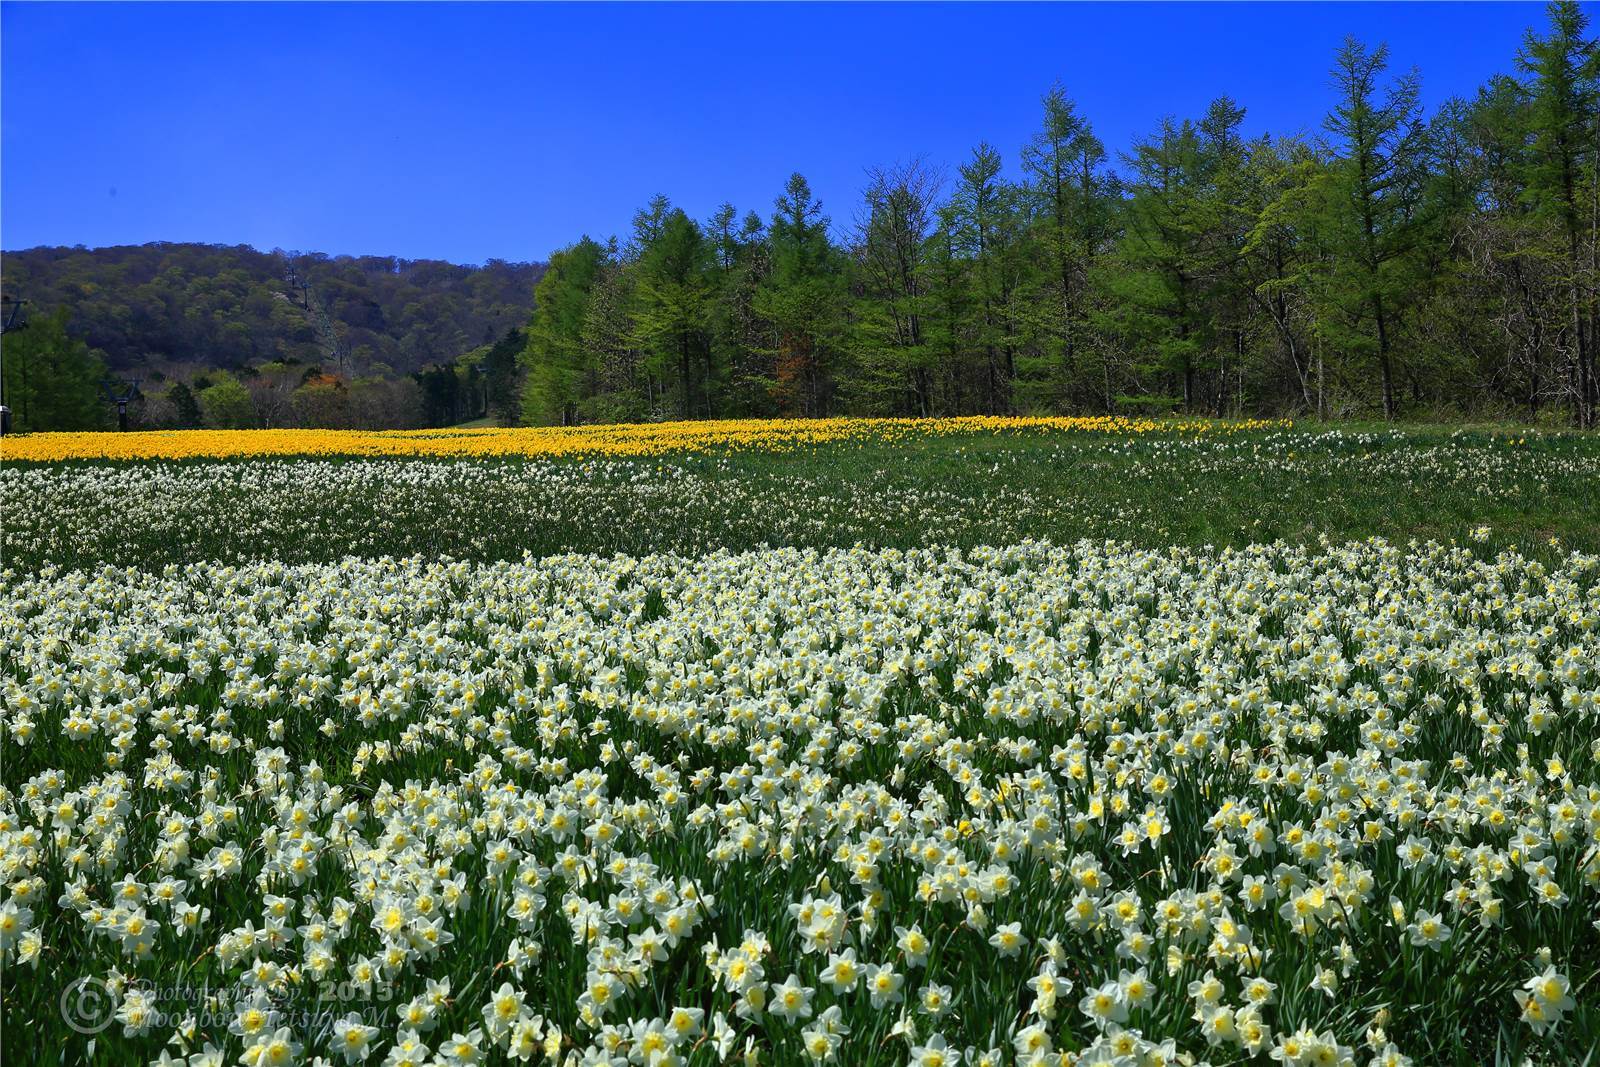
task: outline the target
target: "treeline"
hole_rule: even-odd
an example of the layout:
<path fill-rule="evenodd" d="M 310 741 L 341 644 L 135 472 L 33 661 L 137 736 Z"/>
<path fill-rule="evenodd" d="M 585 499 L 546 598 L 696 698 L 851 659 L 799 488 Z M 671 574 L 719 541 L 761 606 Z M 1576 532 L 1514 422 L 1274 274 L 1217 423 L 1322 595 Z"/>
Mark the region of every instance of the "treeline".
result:
<path fill-rule="evenodd" d="M 3 289 L 47 313 L 64 307 L 69 331 L 99 353 L 111 371 L 128 374 L 190 365 L 235 371 L 273 361 L 336 365 L 348 378 L 362 374 L 408 374 L 499 338 L 527 320 L 540 265 L 492 260 L 480 267 L 378 256 L 353 257 L 201 244 L 156 243 L 91 249 L 50 247 L 4 253 Z"/>
<path fill-rule="evenodd" d="M 306 425 L 373 428 L 443 425 L 488 414 L 491 388 L 513 398 L 500 408 L 515 408 L 515 354 L 504 347 L 507 336 L 521 337 L 542 265 L 491 260 L 482 267 L 374 256 L 353 257 L 198 244 L 159 243 L 95 249 L 39 248 L 4 254 L 4 295 L 26 301 L 28 327 L 5 337 L 5 394 L 17 430 L 90 428 L 114 423 L 103 381 L 139 380 L 139 393 L 129 408 L 133 426 L 166 428 Z M 498 371 L 482 365 L 491 348 L 500 354 Z"/>
<path fill-rule="evenodd" d="M 1316 136 L 1244 136 L 1244 107 L 1223 96 L 1198 117 L 1167 119 L 1115 161 L 1061 88 L 1045 95 L 1039 131 L 1016 153 L 1014 174 L 997 148 L 983 143 L 951 173 L 921 160 L 873 171 L 848 223 L 828 218 L 803 177 L 795 174 L 767 217 L 726 206 L 700 221 L 658 196 L 637 217 L 626 241 L 584 239 L 554 254 L 539 285 L 524 353 L 523 419 L 540 423 L 781 414 L 1175 410 L 1218 414 L 1316 413 L 1322 416 L 1487 413 L 1595 424 L 1600 203 L 1600 59 L 1579 6 L 1558 2 L 1517 51 L 1514 70 L 1425 117 L 1416 74 L 1391 72 L 1388 51 L 1349 40 L 1331 63 L 1337 102 Z"/>
<path fill-rule="evenodd" d="M 487 417 L 505 425 L 515 425 L 518 418 L 518 357 L 526 344 L 524 331 L 513 328 L 497 341 L 403 377 L 366 376 L 347 379 L 321 365 L 277 360 L 237 373 L 219 369 L 199 371 L 186 378 L 167 379 L 145 388 L 131 408 L 132 424 L 139 428 L 217 428 L 230 429 L 301 427 L 353 429 L 440 427 Z"/>
<path fill-rule="evenodd" d="M 13 432 L 104 429 L 119 425 L 114 397 L 126 393 L 125 411 L 130 429 L 231 429 L 299 427 L 369 429 L 396 429 L 446 426 L 487 417 L 508 426 L 518 422 L 520 370 L 517 361 L 525 345 L 525 332 L 513 328 L 497 341 L 406 376 L 370 374 L 346 378 L 320 364 L 306 364 L 292 357 L 240 369 L 189 366 L 180 376 L 149 369 L 137 380 L 114 375 L 84 341 L 68 333 L 66 309 L 60 308 L 5 338 L 4 395 Z"/>

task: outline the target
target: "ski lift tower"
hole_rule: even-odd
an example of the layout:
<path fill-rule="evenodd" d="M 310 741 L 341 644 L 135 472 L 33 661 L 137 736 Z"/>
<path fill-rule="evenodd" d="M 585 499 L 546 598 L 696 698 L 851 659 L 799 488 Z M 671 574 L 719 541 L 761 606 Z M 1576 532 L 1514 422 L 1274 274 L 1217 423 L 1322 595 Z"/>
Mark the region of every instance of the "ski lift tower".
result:
<path fill-rule="evenodd" d="M 129 403 L 139 395 L 139 386 L 141 379 L 115 379 L 107 378 L 102 380 L 102 385 L 107 401 L 116 405 L 118 410 L 119 431 L 128 431 L 127 407 Z"/>

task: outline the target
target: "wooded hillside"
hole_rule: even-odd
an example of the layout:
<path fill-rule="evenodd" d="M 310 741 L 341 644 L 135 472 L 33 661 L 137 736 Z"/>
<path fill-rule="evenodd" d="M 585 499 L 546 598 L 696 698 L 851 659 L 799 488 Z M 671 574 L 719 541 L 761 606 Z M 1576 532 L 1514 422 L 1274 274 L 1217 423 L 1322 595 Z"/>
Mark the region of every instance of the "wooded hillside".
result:
<path fill-rule="evenodd" d="M 495 340 L 527 320 L 541 266 L 492 260 L 480 267 L 379 256 L 330 256 L 322 253 L 262 252 L 249 247 L 175 243 L 98 248 L 43 247 L 3 254 L 5 292 L 21 295 L 42 312 L 66 308 L 68 331 L 99 351 L 110 369 L 124 373 L 176 363 L 237 370 L 271 361 L 296 361 L 357 374 L 379 367 L 405 375 Z"/>

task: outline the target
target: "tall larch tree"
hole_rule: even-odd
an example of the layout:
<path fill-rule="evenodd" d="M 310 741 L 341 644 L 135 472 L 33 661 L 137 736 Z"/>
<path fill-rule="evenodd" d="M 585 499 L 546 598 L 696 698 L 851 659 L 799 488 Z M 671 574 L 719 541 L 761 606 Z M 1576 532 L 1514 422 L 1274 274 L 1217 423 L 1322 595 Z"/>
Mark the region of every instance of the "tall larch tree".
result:
<path fill-rule="evenodd" d="M 854 391 L 868 408 L 895 414 L 931 415 L 936 407 L 934 355 L 927 342 L 926 322 L 931 294 L 926 272 L 941 177 L 918 160 L 903 165 L 870 170 L 854 247 L 859 276 L 860 307 L 853 324 L 859 381 Z"/>
<path fill-rule="evenodd" d="M 1070 398 L 1070 383 L 1081 377 L 1080 355 L 1086 344 L 1088 281 L 1104 239 L 1109 209 L 1105 151 L 1087 119 L 1080 115 L 1059 84 L 1043 97 L 1043 125 L 1022 149 L 1022 167 L 1036 206 L 1033 213 L 1034 276 L 1040 283 L 1042 299 L 1030 301 L 1032 331 L 1040 336 L 1039 366 L 1026 373 L 1034 400 L 1056 405 Z"/>
<path fill-rule="evenodd" d="M 1531 134 L 1526 195 L 1536 214 L 1553 222 L 1563 261 L 1562 273 L 1567 295 L 1568 313 L 1563 347 L 1569 351 L 1579 424 L 1587 428 L 1595 426 L 1600 394 L 1595 365 L 1595 325 L 1600 298 L 1596 267 L 1597 228 L 1600 224 L 1600 67 L 1600 51 L 1587 33 L 1587 16 L 1573 0 L 1561 0 L 1548 7 L 1549 26 L 1543 37 L 1530 31 L 1517 61 L 1528 79 Z"/>
<path fill-rule="evenodd" d="M 804 177 L 796 172 L 776 201 L 769 231 L 771 269 L 756 294 L 755 309 L 768 321 L 774 362 L 774 396 L 784 412 L 812 416 L 829 413 L 833 401 L 834 373 L 842 348 L 847 319 L 842 257 L 828 237 L 829 220 Z"/>
<path fill-rule="evenodd" d="M 1424 143 L 1419 118 L 1419 78 L 1411 71 L 1382 84 L 1389 56 L 1386 44 L 1371 50 L 1352 36 L 1337 53 L 1333 77 L 1339 100 L 1326 122 L 1340 155 L 1328 185 L 1329 230 L 1334 236 L 1332 272 L 1327 290 L 1338 310 L 1333 340 L 1348 352 L 1371 354 L 1378 367 L 1383 415 L 1392 421 L 1398 410 L 1395 381 L 1397 322 L 1414 291 L 1414 278 L 1408 258 L 1416 244 Z"/>
<path fill-rule="evenodd" d="M 594 393 L 597 367 L 583 336 L 591 291 L 608 257 L 607 248 L 587 236 L 552 255 L 547 270 L 535 289 L 535 308 L 527 330 L 527 340 L 521 358 L 526 371 L 522 408 L 524 423 L 571 425 L 579 421 L 581 402 Z"/>

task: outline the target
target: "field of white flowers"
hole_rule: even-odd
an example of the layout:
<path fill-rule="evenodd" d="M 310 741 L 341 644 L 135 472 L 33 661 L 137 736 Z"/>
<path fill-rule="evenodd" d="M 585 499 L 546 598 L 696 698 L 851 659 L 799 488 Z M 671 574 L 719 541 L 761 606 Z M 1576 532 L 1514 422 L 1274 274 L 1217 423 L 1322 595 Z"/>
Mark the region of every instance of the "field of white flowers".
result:
<path fill-rule="evenodd" d="M 1600 557 L 1554 546 L 1535 556 L 1489 545 L 1367 540 L 1210 549 L 1089 541 L 958 548 L 831 548 L 450 560 L 432 556 L 13 569 L 1 603 L 0 820 L 6 1055 L 28 1062 L 189 1064 L 836 1064 L 1323 1065 L 1597 1063 L 1600 1019 Z M 149 474 L 153 480 L 216 477 L 214 465 Z M 67 467 L 59 482 L 105 476 Z"/>
<path fill-rule="evenodd" d="M 1226 434 L 968 435 L 829 446 L 804 453 L 689 453 L 647 457 L 291 458 L 0 465 L 0 500 L 29 502 L 5 512 L 6 565 L 24 571 L 43 565 L 90 566 L 105 562 L 154 567 L 197 560 L 327 562 L 349 555 L 427 555 L 484 560 L 578 551 L 637 555 L 778 546 L 972 547 L 1038 538 L 1066 544 L 1082 538 L 1126 540 L 1149 547 L 1365 538 L 1461 540 L 1485 522 L 1510 544 L 1536 545 L 1555 535 L 1573 547 L 1600 552 L 1600 442 L 1573 435 L 1272 430 Z"/>

